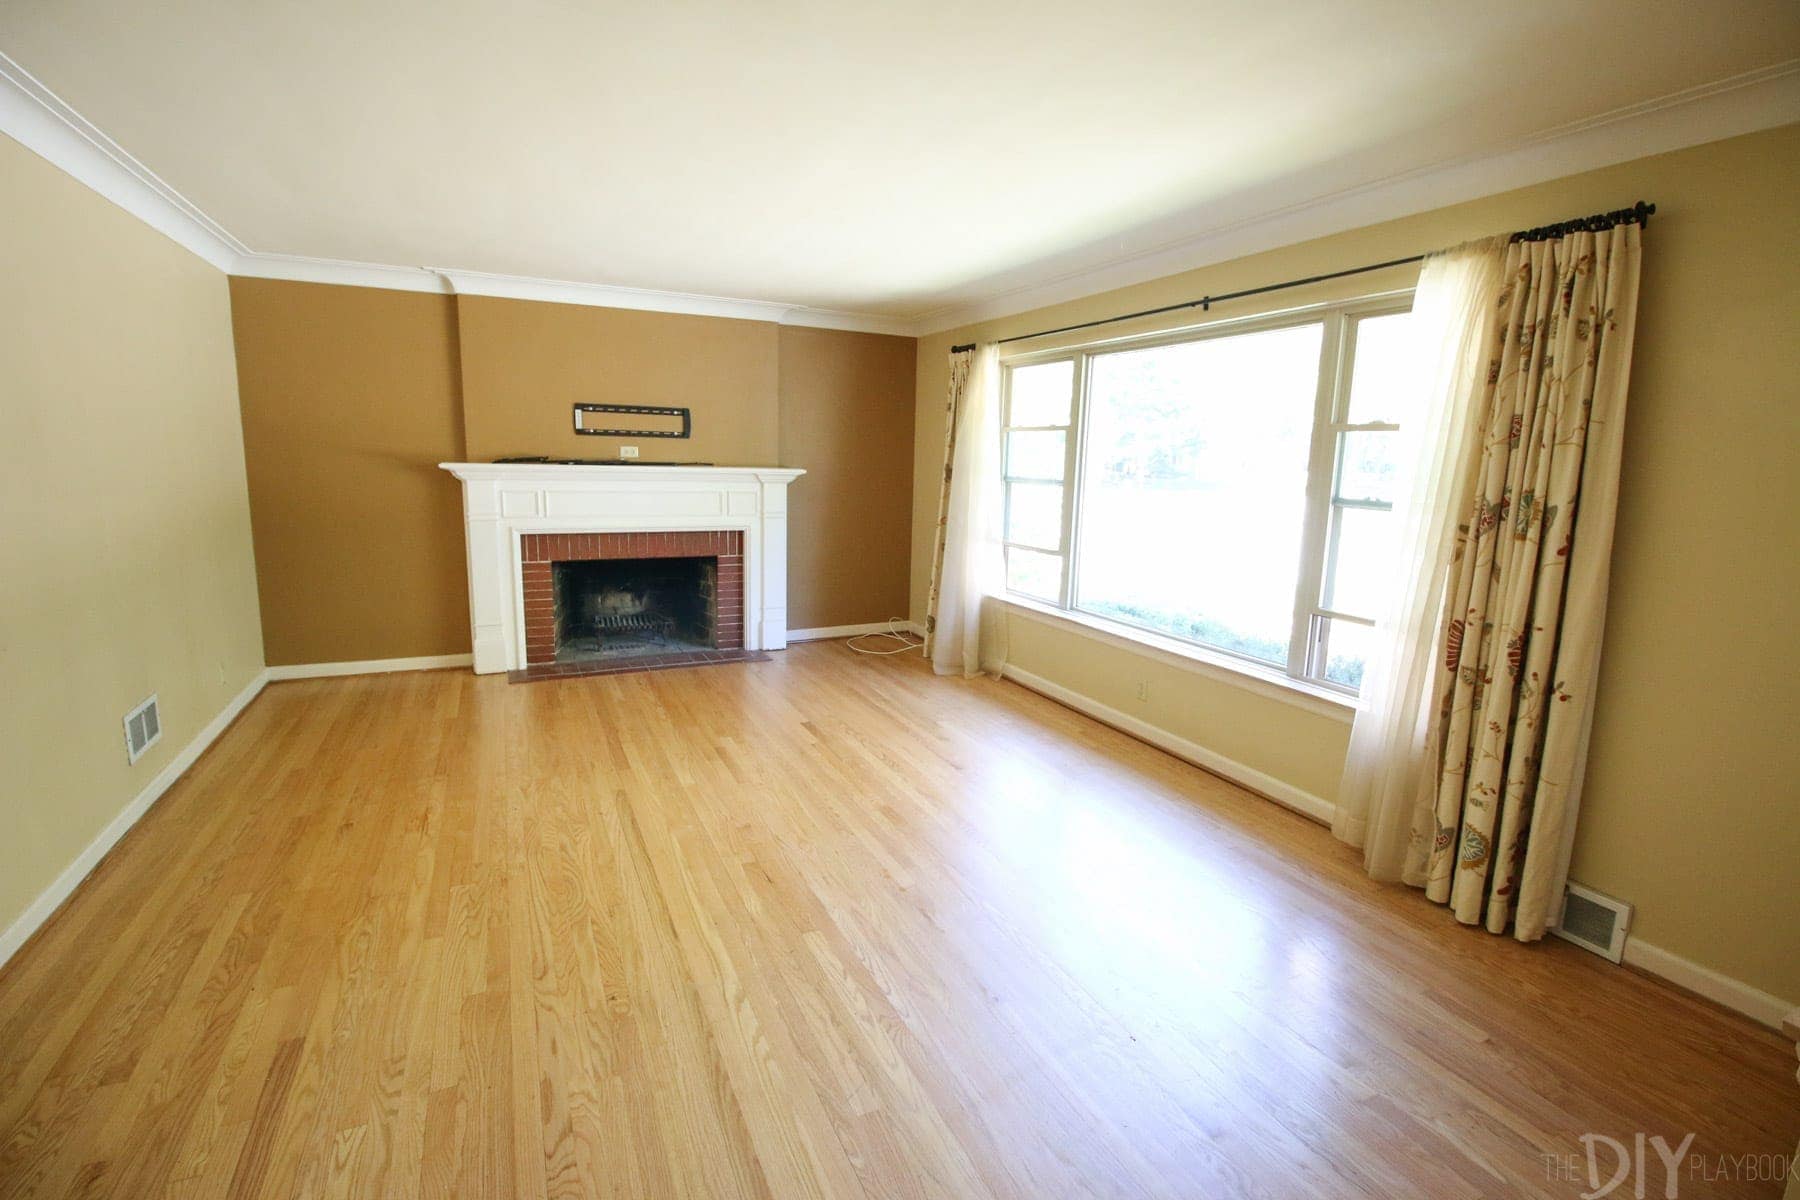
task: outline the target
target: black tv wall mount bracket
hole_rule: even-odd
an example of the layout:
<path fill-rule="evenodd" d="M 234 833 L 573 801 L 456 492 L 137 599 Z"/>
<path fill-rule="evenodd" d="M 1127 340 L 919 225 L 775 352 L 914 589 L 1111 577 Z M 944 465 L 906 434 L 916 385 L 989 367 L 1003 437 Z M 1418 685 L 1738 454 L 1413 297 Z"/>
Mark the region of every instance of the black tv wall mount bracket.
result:
<path fill-rule="evenodd" d="M 573 407 L 574 432 L 584 435 L 623 437 L 687 438 L 692 434 L 691 410 L 685 407 L 592 404 L 576 403 Z M 588 413 L 632 415 L 659 419 L 636 422 L 637 428 L 589 427 L 583 424 L 583 415 Z M 679 421 L 679 429 L 673 427 Z"/>

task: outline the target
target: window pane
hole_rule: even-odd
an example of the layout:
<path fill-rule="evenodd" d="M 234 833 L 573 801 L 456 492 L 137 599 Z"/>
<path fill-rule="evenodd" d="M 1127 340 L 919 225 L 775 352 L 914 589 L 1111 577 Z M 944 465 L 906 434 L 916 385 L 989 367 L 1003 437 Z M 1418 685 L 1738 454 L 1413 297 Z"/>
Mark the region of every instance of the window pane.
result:
<path fill-rule="evenodd" d="M 1401 471 L 1395 457 L 1400 444 L 1400 435 L 1393 432 L 1348 432 L 1340 435 L 1338 474 L 1335 497 L 1343 500 L 1393 503 L 1396 499 Z"/>
<path fill-rule="evenodd" d="M 1006 434 L 1006 457 L 1005 472 L 1008 477 L 1060 480 L 1064 477 L 1066 434 L 1062 431 L 1013 431 Z"/>
<path fill-rule="evenodd" d="M 1422 355 L 1412 341 L 1413 316 L 1410 312 L 1358 319 L 1354 324 L 1355 342 L 1348 419 L 1349 424 L 1377 422 L 1404 423 L 1412 414 Z"/>
<path fill-rule="evenodd" d="M 1006 551 L 1007 565 L 1007 588 L 1054 604 L 1060 600 L 1062 557 L 1009 546 Z"/>
<path fill-rule="evenodd" d="M 1035 426 L 1068 425 L 1070 414 L 1074 365 L 1071 360 L 1014 368 L 1011 373 L 1011 403 L 1008 424 L 1015 426 Z"/>
<path fill-rule="evenodd" d="M 1394 543 L 1398 519 L 1392 511 L 1341 507 L 1334 509 L 1335 533 L 1333 557 L 1328 561 L 1322 605 L 1341 613 L 1375 619 L 1382 601 L 1395 590 L 1396 550 Z"/>
<path fill-rule="evenodd" d="M 1320 655 L 1323 679 L 1354 689 L 1360 688 L 1368 655 L 1371 650 L 1374 637 L 1374 627 L 1328 618 L 1321 618 L 1324 628 Z"/>
<path fill-rule="evenodd" d="M 1082 552 L 1076 564 L 1080 608 L 1280 665 L 1287 660 L 1304 518 L 1304 500 L 1322 327 L 1309 325 L 1096 356 L 1092 366 L 1082 504 Z"/>
<path fill-rule="evenodd" d="M 1007 483 L 1006 541 L 1022 543 L 1054 551 L 1061 549 L 1062 509 L 1062 486 L 1057 484 Z"/>

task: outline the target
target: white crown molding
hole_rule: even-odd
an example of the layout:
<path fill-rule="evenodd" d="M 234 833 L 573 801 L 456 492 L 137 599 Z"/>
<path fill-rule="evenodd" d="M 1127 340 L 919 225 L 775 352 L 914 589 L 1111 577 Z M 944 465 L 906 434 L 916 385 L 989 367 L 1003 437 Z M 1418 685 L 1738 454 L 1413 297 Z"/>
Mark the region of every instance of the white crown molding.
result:
<path fill-rule="evenodd" d="M 902 318 L 773 302 L 438 268 L 414 267 L 255 252 L 170 186 L 6 55 L 0 52 L 0 130 L 225 273 L 252 277 L 447 294 L 466 294 L 776 322 L 788 325 L 917 337 L 1046 306 L 1624 161 L 1800 121 L 1800 60 L 1792 60 L 1573 123 L 1521 140 L 1503 151 L 1462 158 L 1338 191 L 1242 221 L 1227 223 L 1155 248 L 1007 289 L 981 299 Z"/>
<path fill-rule="evenodd" d="M 454 291 L 440 273 L 429 268 L 398 266 L 302 256 L 251 252 L 241 255 L 228 273 L 245 277 L 442 294 Z"/>
<path fill-rule="evenodd" d="M 910 321 L 871 314 L 812 308 L 785 303 L 567 281 L 437 268 L 436 272 L 455 294 L 484 296 L 772 322 L 782 324 L 863 332 L 911 335 Z"/>
<path fill-rule="evenodd" d="M 870 314 L 820 309 L 775 302 L 458 270 L 451 268 L 435 268 L 452 292 L 461 295 L 473 295 L 763 321 L 792 325 L 864 332 L 910 335 L 910 321 Z"/>
<path fill-rule="evenodd" d="M 638 310 L 780 322 L 792 306 L 776 303 L 643 289 L 437 268 L 455 294 L 530 300 Z"/>
<path fill-rule="evenodd" d="M 784 303 L 427 267 L 413 267 L 256 252 L 160 178 L 4 53 L 0 53 L 0 131 L 220 270 L 232 275 L 408 291 L 475 295 L 763 321 L 790 325 L 911 336 L 910 320 Z"/>
<path fill-rule="evenodd" d="M 910 321 L 878 315 L 813 308 L 774 302 L 442 268 L 398 266 L 299 256 L 250 253 L 241 256 L 230 274 L 250 277 L 443 294 L 468 295 L 762 321 L 799 326 L 911 336 Z"/>
<path fill-rule="evenodd" d="M 894 317 L 841 310 L 821 309 L 804 306 L 795 306 L 788 309 L 781 320 L 781 324 L 822 329 L 911 337 L 915 336 L 916 321 L 909 317 Z"/>
<path fill-rule="evenodd" d="M 228 272 L 248 248 L 83 117 L 11 58 L 0 52 L 0 131 L 217 268 Z"/>
<path fill-rule="evenodd" d="M 1791 60 L 1571 123 L 1524 138 L 1502 150 L 1459 158 L 1337 191 L 1251 218 L 1220 225 L 1153 248 L 1015 287 L 980 299 L 918 314 L 912 332 L 922 336 L 1090 296 L 1214 264 L 1611 165 L 1800 121 L 1800 60 Z"/>

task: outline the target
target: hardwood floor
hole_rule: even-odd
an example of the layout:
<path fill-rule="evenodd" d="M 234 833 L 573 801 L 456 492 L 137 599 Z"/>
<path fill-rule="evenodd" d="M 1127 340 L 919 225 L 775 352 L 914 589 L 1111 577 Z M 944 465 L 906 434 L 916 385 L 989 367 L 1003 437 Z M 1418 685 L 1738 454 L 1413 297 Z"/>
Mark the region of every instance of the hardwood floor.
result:
<path fill-rule="evenodd" d="M 516 685 L 455 671 L 273 684 L 0 975 L 0 1195 L 614 1197 L 1575 1196 L 1588 1188 L 1579 1134 L 1696 1136 L 1690 1155 L 1790 1154 L 1800 1127 L 1791 1048 L 1772 1032 L 1557 942 L 1530 947 L 1460 929 L 1414 894 L 1371 884 L 1324 829 L 1008 683 L 934 679 L 915 658 L 864 659 L 822 642 L 758 663 Z M 1683 1163 L 1680 1195 L 1770 1195 L 1780 1185 L 1693 1175 Z"/>

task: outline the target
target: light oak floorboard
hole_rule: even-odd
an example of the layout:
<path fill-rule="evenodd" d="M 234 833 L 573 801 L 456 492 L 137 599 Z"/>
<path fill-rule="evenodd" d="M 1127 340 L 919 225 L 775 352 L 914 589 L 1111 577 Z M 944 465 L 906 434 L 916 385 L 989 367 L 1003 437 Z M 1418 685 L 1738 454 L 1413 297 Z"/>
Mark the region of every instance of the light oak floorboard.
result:
<path fill-rule="evenodd" d="M 1558 942 L 1529 947 L 1463 929 L 1415 893 L 1368 882 L 1355 854 L 1300 817 L 1013 685 L 934 678 L 915 657 L 867 658 L 829 641 L 796 647 L 770 662 L 514 685 L 453 670 L 273 684 L 0 974 L 0 1196 L 918 1198 L 1578 1196 L 1587 1182 L 1545 1156 L 1581 1156 L 1580 1134 L 1696 1136 L 1693 1155 L 1788 1154 L 1800 1130 L 1788 1045 L 1771 1031 Z M 1684 1163 L 1681 1196 L 1772 1194 L 1767 1182 L 1692 1176 Z"/>

